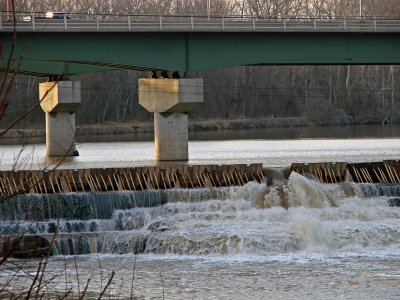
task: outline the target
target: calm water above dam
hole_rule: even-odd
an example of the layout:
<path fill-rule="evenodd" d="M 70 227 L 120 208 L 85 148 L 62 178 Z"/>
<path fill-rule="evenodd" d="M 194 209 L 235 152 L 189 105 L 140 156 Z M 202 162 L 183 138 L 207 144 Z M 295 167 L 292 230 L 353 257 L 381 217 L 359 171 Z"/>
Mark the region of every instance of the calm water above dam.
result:
<path fill-rule="evenodd" d="M 400 151 L 400 125 L 386 126 L 371 125 L 369 126 L 350 126 L 328 127 L 261 129 L 248 130 L 199 132 L 192 132 L 189 145 L 190 164 L 263 163 L 267 167 L 285 167 L 297 162 L 341 161 L 354 162 L 381 161 L 385 159 L 398 159 Z M 115 135 L 83 137 L 77 146 L 81 156 L 64 159 L 61 168 L 119 167 L 147 165 L 154 165 L 154 144 L 152 140 L 152 134 L 144 135 Z M 53 160 L 45 159 L 45 149 L 44 140 L 36 139 L 28 141 L 27 145 L 16 144 L 17 139 L 6 139 L 0 147 L 0 169 L 23 168 L 37 168 L 42 169 L 58 163 L 58 159 Z"/>
<path fill-rule="evenodd" d="M 400 139 L 342 139 L 330 140 L 321 139 L 317 140 L 244 140 L 222 141 L 195 141 L 189 142 L 189 164 L 219 164 L 242 163 L 262 163 L 267 167 L 286 167 L 295 162 L 308 162 L 337 161 L 358 162 L 381 161 L 385 159 L 398 159 L 400 151 Z M 150 165 L 155 165 L 154 158 L 154 142 L 114 142 L 112 143 L 82 143 L 77 146 L 80 153 L 80 157 L 65 158 L 60 168 L 77 168 L 120 167 Z M 0 169 L 11 169 L 15 166 L 19 169 L 43 169 L 59 162 L 59 159 L 45 159 L 45 145 L 28 145 L 24 147 L 2 145 L 2 152 Z"/>
<path fill-rule="evenodd" d="M 400 187 L 349 183 L 324 185 L 293 173 L 282 189 L 252 182 L 242 187 L 212 190 L 178 191 L 166 195 L 166 204 L 153 207 L 116 208 L 105 217 L 95 213 L 82 219 L 61 220 L 60 225 L 61 234 L 56 244 L 56 256 L 49 258 L 46 277 L 53 278 L 46 288 L 50 298 L 58 292 L 71 289 L 71 296 L 82 292 L 89 278 L 90 282 L 86 299 L 97 298 L 114 271 L 115 273 L 104 299 L 354 299 L 400 299 L 400 208 L 391 205 L 400 195 Z M 262 162 L 267 167 L 283 167 L 295 162 L 338 161 L 361 162 L 400 158 L 400 139 L 392 135 L 384 138 L 362 138 L 277 140 L 253 139 L 193 141 L 189 143 L 191 163 L 233 163 Z M 78 146 L 81 156 L 64 162 L 67 167 L 103 167 L 153 164 L 153 142 L 82 143 Z M 17 273 L 12 287 L 2 290 L 0 296 L 6 297 L 23 291 L 37 268 L 37 261 L 29 261 L 21 271 L 11 264 L 0 267 L 0 285 Z M 7 231 L 47 234 L 54 220 L 21 220 L 1 220 L 2 235 Z M 73 201 L 86 201 L 85 211 L 96 212 L 90 200 L 118 202 L 121 197 L 138 197 L 127 192 L 96 195 L 88 193 L 74 196 Z M 29 145 L 23 149 L 22 166 L 45 166 L 44 145 Z M 2 145 L 1 169 L 9 169 L 18 155 L 20 147 Z M 279 206 L 283 199 L 288 203 L 288 209 Z M 158 196 L 141 195 L 156 200 Z M 41 199 L 31 199 L 32 203 Z"/>

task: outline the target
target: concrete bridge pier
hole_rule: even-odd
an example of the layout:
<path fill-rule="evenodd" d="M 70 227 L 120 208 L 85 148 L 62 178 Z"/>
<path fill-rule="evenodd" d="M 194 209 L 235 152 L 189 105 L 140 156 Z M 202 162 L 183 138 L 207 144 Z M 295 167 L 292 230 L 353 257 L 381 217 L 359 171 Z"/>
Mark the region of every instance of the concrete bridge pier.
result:
<path fill-rule="evenodd" d="M 158 161 L 188 161 L 188 113 L 193 110 L 196 106 L 203 102 L 203 78 L 195 78 L 172 79 L 164 78 L 158 79 L 152 78 L 143 78 L 139 80 L 139 103 L 150 112 L 154 113 L 155 152 L 155 159 Z"/>
<path fill-rule="evenodd" d="M 45 82 L 39 84 L 39 97 L 41 107 L 46 114 L 46 156 L 75 156 L 79 155 L 75 147 L 75 113 L 79 106 L 81 101 L 81 87 L 79 81 L 61 81 L 57 82 Z"/>

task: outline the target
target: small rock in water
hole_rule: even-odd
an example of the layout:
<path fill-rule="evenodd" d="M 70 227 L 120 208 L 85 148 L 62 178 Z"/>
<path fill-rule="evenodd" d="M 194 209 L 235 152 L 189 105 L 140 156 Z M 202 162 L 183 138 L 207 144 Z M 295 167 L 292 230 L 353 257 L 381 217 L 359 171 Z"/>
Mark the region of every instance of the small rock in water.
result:
<path fill-rule="evenodd" d="M 146 218 L 145 214 L 141 211 L 121 211 L 116 213 L 113 217 L 115 219 L 116 227 L 117 230 L 133 230 L 142 228 L 145 224 Z"/>
<path fill-rule="evenodd" d="M 49 221 L 48 226 L 47 232 L 50 233 L 56 233 L 57 231 L 57 226 L 55 222 L 50 222 Z"/>
<path fill-rule="evenodd" d="M 400 197 L 395 197 L 388 199 L 389 206 L 392 207 L 400 207 Z"/>
<path fill-rule="evenodd" d="M 170 229 L 172 224 L 166 221 L 156 221 L 149 225 L 147 229 L 153 232 L 159 232 L 166 231 Z"/>

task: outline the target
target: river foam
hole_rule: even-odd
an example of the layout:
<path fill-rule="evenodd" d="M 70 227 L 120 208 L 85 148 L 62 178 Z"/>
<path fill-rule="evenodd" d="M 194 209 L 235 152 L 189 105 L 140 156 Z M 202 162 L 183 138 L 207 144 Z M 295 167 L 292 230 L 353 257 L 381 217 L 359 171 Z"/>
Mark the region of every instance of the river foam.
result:
<path fill-rule="evenodd" d="M 48 218 L 54 210 L 50 204 L 50 196 L 18 196 L 4 211 L 13 211 L 11 220 L 4 220 L 1 224 L 1 234 L 39 234 L 49 238 L 58 231 L 55 254 L 82 254 L 105 253 L 122 254 L 126 253 L 162 255 L 227 256 L 243 255 L 272 256 L 288 253 L 310 252 L 321 253 L 333 251 L 354 251 L 359 252 L 395 248 L 400 245 L 400 230 L 397 225 L 400 215 L 400 208 L 391 205 L 391 199 L 400 195 L 400 190 L 395 186 L 382 186 L 350 183 L 332 184 L 322 184 L 293 172 L 285 186 L 268 186 L 264 183 L 251 182 L 241 187 L 230 187 L 217 189 L 180 190 L 155 192 L 87 193 L 60 196 L 57 204 L 66 207 L 79 203 L 74 209 L 69 209 L 62 219 Z M 23 208 L 29 209 L 28 220 L 18 221 L 17 216 L 24 212 Z M 32 209 L 28 207 L 42 207 L 48 210 Z"/>

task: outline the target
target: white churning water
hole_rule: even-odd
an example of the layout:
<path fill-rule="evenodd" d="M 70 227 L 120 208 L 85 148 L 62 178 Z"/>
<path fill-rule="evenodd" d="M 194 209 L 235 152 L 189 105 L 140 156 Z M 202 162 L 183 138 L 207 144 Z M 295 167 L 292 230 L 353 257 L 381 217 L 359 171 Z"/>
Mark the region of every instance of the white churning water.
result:
<path fill-rule="evenodd" d="M 287 185 L 280 187 L 268 187 L 264 184 L 250 183 L 243 187 L 226 188 L 218 191 L 192 191 L 184 190 L 167 193 L 167 204 L 155 207 L 142 207 L 115 210 L 110 218 L 87 220 L 88 224 L 96 223 L 90 233 L 87 226 L 72 226 L 73 221 L 63 221 L 61 227 L 65 229 L 57 244 L 59 252 L 92 253 L 84 256 L 56 256 L 49 261 L 51 271 L 47 276 L 52 276 L 68 264 L 67 274 L 60 275 L 53 283 L 55 289 L 65 290 L 65 278 L 71 285 L 76 287 L 74 260 L 78 261 L 79 281 L 92 277 L 91 293 L 95 299 L 97 290 L 113 269 L 116 273 L 110 298 L 119 299 L 130 296 L 133 267 L 136 259 L 137 268 L 135 277 L 133 294 L 140 298 L 162 297 L 162 284 L 167 284 L 163 291 L 171 298 L 189 299 L 193 298 L 238 299 L 249 296 L 260 299 L 270 296 L 276 299 L 296 297 L 307 299 L 312 295 L 316 298 L 337 298 L 341 292 L 346 299 L 375 299 L 382 297 L 395 299 L 399 292 L 400 272 L 393 264 L 400 258 L 400 209 L 389 205 L 395 196 L 386 197 L 384 189 L 379 190 L 380 196 L 369 197 L 374 186 L 356 184 L 324 185 L 292 172 Z M 0 277 L 3 281 L 10 273 L 1 273 Z M 132 253 L 139 253 L 137 259 Z"/>

